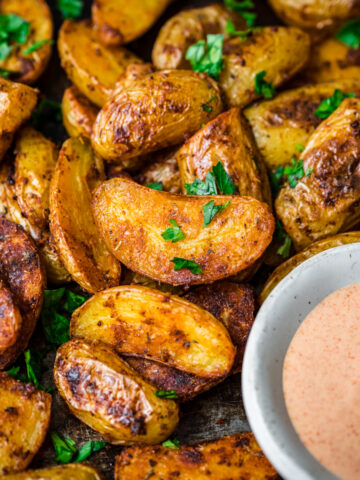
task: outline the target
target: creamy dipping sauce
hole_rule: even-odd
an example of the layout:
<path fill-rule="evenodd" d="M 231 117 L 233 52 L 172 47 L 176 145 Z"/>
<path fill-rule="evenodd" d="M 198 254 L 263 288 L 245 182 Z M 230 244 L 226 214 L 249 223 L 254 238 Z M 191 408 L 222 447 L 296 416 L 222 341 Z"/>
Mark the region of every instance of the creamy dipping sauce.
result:
<path fill-rule="evenodd" d="M 296 333 L 290 345 L 285 358 L 283 372 L 283 386 L 286 406 L 293 425 L 303 443 L 317 460 L 336 475 L 345 480 L 360 480 L 360 282 L 338 290 L 327 297 L 310 312 Z"/>

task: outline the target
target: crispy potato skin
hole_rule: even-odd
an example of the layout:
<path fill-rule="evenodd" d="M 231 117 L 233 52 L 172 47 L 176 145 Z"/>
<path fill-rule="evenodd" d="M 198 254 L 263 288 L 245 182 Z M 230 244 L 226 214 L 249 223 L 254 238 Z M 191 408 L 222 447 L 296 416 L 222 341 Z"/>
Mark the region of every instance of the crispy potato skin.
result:
<path fill-rule="evenodd" d="M 315 85 L 311 85 L 285 91 L 279 94 L 273 99 L 257 103 L 247 108 L 244 113 L 251 126 L 259 149 L 269 170 L 273 170 L 280 166 L 289 164 L 291 158 L 296 152 L 296 148 L 298 144 L 305 146 L 317 126 L 321 123 L 322 119 L 315 115 L 316 110 L 321 102 L 326 98 L 331 97 L 337 88 L 344 93 L 352 92 L 360 97 L 360 83 L 358 79 L 354 80 L 339 80 L 335 82 L 322 83 Z"/>
<path fill-rule="evenodd" d="M 7 475 L 7 480 L 100 480 L 102 478 L 94 468 L 87 465 L 79 464 L 68 464 L 66 465 L 59 465 L 57 466 L 39 470 L 29 470 L 25 472 L 14 474 Z"/>
<path fill-rule="evenodd" d="M 64 126 L 70 136 L 74 137 L 79 136 L 83 136 L 90 139 L 94 122 L 99 111 L 98 107 L 89 101 L 74 85 L 65 90 L 62 100 L 62 118 Z"/>
<path fill-rule="evenodd" d="M 182 11 L 169 19 L 161 28 L 153 47 L 152 58 L 154 64 L 158 70 L 164 69 L 191 68 L 190 62 L 184 59 L 188 48 L 199 41 L 205 39 L 208 34 L 224 34 L 227 39 L 226 28 L 227 20 L 232 20 L 238 30 L 246 30 L 246 24 L 242 18 L 233 12 L 229 11 L 222 5 L 215 4 L 201 8 Z"/>
<path fill-rule="evenodd" d="M 71 281 L 71 276 L 65 268 L 62 261 L 56 248 L 56 243 L 53 237 L 50 232 L 46 232 L 44 240 L 38 247 L 40 256 L 46 268 L 46 275 L 49 283 L 57 285 L 61 285 L 67 283 Z"/>
<path fill-rule="evenodd" d="M 270 242 L 274 231 L 274 220 L 269 207 L 253 198 L 236 196 L 181 196 L 155 190 L 141 186 L 126 178 L 115 178 L 101 184 L 95 191 L 93 198 L 93 210 L 96 224 L 110 251 L 131 270 L 156 280 L 173 285 L 184 285 L 208 283 L 236 274 L 253 264 L 262 254 Z M 215 200 L 217 205 L 232 202 L 221 214 L 217 215 L 207 227 L 203 228 L 203 206 L 211 200 Z M 169 219 L 175 219 L 182 228 L 186 238 L 176 243 L 167 242 L 160 236 L 170 225 Z M 170 261 L 175 257 L 185 258 L 197 263 L 202 267 L 203 274 L 192 274 L 189 269 L 174 270 L 174 264 Z"/>
<path fill-rule="evenodd" d="M 50 192 L 50 229 L 61 259 L 66 269 L 80 286 L 91 293 L 113 286 L 119 283 L 121 271 L 120 265 L 107 249 L 96 228 L 91 208 L 91 192 L 104 178 L 101 161 L 94 156 L 89 142 L 74 137 L 69 139 L 63 144 L 51 183 Z"/>
<path fill-rule="evenodd" d="M 143 185 L 151 183 L 161 182 L 163 190 L 174 194 L 181 193 L 181 186 L 180 173 L 176 156 L 179 147 L 175 147 L 160 151 L 152 155 L 149 164 L 142 168 L 142 169 L 136 180 Z"/>
<path fill-rule="evenodd" d="M 60 394 L 64 399 L 75 416 L 104 436 L 107 441 L 113 444 L 129 445 L 136 443 L 156 444 L 166 439 L 176 427 L 178 420 L 178 406 L 174 401 L 158 398 L 155 394 L 156 388 L 147 383 L 123 360 L 108 347 L 100 342 L 87 343 L 76 340 L 72 340 L 58 348 L 54 369 L 54 379 Z"/>
<path fill-rule="evenodd" d="M 25 43 L 16 47 L 5 60 L 0 61 L 0 67 L 16 73 L 13 75 L 15 80 L 22 83 L 33 84 L 41 75 L 44 71 L 50 58 L 52 48 L 50 44 L 44 44 L 30 54 L 25 55 L 24 51 L 36 42 L 43 40 L 51 40 L 53 35 L 53 23 L 50 9 L 45 0 L 1 0 L 0 14 L 7 14 L 12 13 L 18 15 L 30 23 L 30 30 L 27 39 Z"/>
<path fill-rule="evenodd" d="M 285 229 L 292 239 L 296 250 L 302 250 L 314 241 L 349 229 L 359 221 L 360 182 L 359 178 L 360 174 L 358 162 L 360 155 L 360 100 L 356 98 L 350 98 L 343 101 L 339 108 L 326 120 L 322 122 L 310 139 L 301 157 L 305 172 L 312 168 L 310 175 L 303 177 L 293 189 L 288 184 L 279 193 L 275 203 L 277 215 L 284 225 Z"/>
<path fill-rule="evenodd" d="M 13 379 L 4 372 L 0 372 L 0 414 L 1 418 L 0 431 L 0 474 L 14 473 L 23 470 L 28 466 L 39 449 L 45 438 L 50 422 L 51 400 L 51 395 L 43 391 L 36 389 L 31 383 L 23 383 Z"/>
<path fill-rule="evenodd" d="M 0 338 L 0 355 L 15 343 L 18 339 L 22 325 L 22 319 L 21 314 L 16 304 L 14 297 L 8 288 L 6 288 L 5 283 L 0 278 L 0 309 L 1 315 Z"/>
<path fill-rule="evenodd" d="M 100 107 L 105 103 L 112 91 L 118 78 L 124 71 L 127 65 L 136 62 L 141 62 L 134 54 L 121 47 L 107 47 L 101 43 L 98 37 L 87 21 L 78 22 L 67 20 L 62 25 L 59 33 L 58 42 L 58 47 L 61 63 L 67 75 L 74 85 L 92 102 Z"/>
<path fill-rule="evenodd" d="M 219 75 L 219 83 L 225 94 L 226 100 L 229 106 L 243 108 L 259 96 L 255 91 L 255 75 L 265 69 L 266 73 L 266 81 L 270 82 L 276 87 L 281 85 L 299 71 L 305 64 L 309 58 L 310 42 L 309 36 L 299 29 L 291 27 L 265 27 L 255 32 L 244 41 L 239 37 L 231 39 L 224 43 L 223 50 L 224 68 Z"/>
<path fill-rule="evenodd" d="M 131 86 L 115 92 L 110 100 L 101 110 L 95 122 L 92 137 L 92 144 L 95 151 L 107 161 L 115 161 L 121 164 L 124 159 L 146 154 L 181 143 L 187 137 L 200 128 L 202 124 L 207 122 L 221 112 L 223 107 L 218 86 L 211 78 L 206 75 L 186 70 L 168 70 L 144 76 L 134 81 Z M 212 103 L 212 111 L 206 112 L 201 106 L 214 96 Z"/>
<path fill-rule="evenodd" d="M 319 253 L 328 249 L 343 245 L 360 242 L 360 232 L 356 231 L 334 235 L 315 242 L 277 267 L 272 273 L 266 282 L 259 296 L 259 303 L 262 304 L 271 292 L 281 280 L 295 268 L 306 260 Z"/>
<path fill-rule="evenodd" d="M 92 5 L 92 19 L 94 24 L 94 28 L 98 31 L 102 41 L 106 44 L 113 45 L 119 45 L 131 42 L 145 33 L 160 16 L 168 5 L 171 0 L 133 0 L 130 2 L 126 0 L 95 0 Z"/>
<path fill-rule="evenodd" d="M 176 450 L 160 446 L 148 447 L 136 446 L 125 449 L 116 459 L 115 472 L 115 480 L 142 480 L 147 477 L 156 480 L 179 478 L 183 480 L 237 480 L 241 479 L 262 480 L 274 480 L 279 477 L 276 472 L 263 454 L 252 433 L 248 432 L 225 437 L 212 441 L 191 445 L 185 445 Z M 175 477 L 174 472 L 178 472 Z"/>

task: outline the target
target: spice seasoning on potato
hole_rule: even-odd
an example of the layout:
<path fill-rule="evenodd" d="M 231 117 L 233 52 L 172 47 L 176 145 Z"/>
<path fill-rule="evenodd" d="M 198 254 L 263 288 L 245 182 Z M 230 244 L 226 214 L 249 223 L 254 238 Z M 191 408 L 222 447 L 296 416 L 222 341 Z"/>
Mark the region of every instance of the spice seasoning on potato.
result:
<path fill-rule="evenodd" d="M 87 138 L 91 138 L 92 128 L 99 110 L 97 106 L 93 104 L 73 85 L 65 90 L 62 100 L 62 118 L 64 126 L 70 136 L 83 136 Z"/>
<path fill-rule="evenodd" d="M 82 464 L 69 464 L 67 465 L 61 465 L 38 470 L 28 470 L 25 472 L 7 475 L 8 480 L 79 480 L 102 480 L 96 469 L 90 466 Z"/>

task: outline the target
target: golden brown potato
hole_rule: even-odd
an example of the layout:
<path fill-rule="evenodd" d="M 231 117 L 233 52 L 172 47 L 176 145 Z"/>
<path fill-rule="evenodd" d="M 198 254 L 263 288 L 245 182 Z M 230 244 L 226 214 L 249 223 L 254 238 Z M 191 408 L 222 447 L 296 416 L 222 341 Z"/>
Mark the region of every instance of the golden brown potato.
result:
<path fill-rule="evenodd" d="M 317 126 L 322 122 L 321 118 L 315 115 L 315 111 L 323 100 L 332 96 L 335 90 L 339 89 L 344 93 L 354 93 L 360 97 L 360 80 L 343 80 L 306 86 L 282 92 L 273 99 L 257 103 L 247 108 L 244 113 L 252 128 L 259 149 L 269 170 L 273 170 L 280 166 L 289 164 L 291 158 L 296 152 L 297 145 L 305 146 Z"/>
<path fill-rule="evenodd" d="M 110 99 L 111 99 L 118 94 L 123 90 L 132 86 L 134 82 L 139 80 L 144 77 L 156 71 L 154 67 L 151 63 L 131 63 L 126 67 L 124 71 L 119 77 L 113 89 Z"/>
<path fill-rule="evenodd" d="M 311 137 L 302 155 L 304 172 L 308 173 L 292 189 L 288 184 L 279 193 L 275 203 L 276 212 L 285 229 L 292 239 L 294 246 L 297 251 L 301 250 L 313 242 L 339 232 L 348 230 L 358 222 L 360 214 L 358 207 L 360 196 L 360 173 L 358 161 L 360 154 L 360 100 L 356 98 L 349 98 L 344 100 L 338 109 L 327 119 L 323 121 Z"/>
<path fill-rule="evenodd" d="M 94 192 L 93 203 L 94 217 L 99 230 L 111 252 L 131 270 L 156 280 L 174 285 L 183 285 L 208 283 L 233 275 L 253 264 L 263 253 L 271 240 L 274 228 L 274 220 L 269 207 L 253 198 L 237 196 L 188 196 L 176 195 L 143 187 L 126 178 L 114 178 L 100 185 Z M 204 219 L 202 207 L 213 200 L 218 205 L 223 205 L 227 202 L 231 202 L 224 211 L 215 216 L 207 227 L 203 227 Z M 160 235 L 171 225 L 169 220 L 176 220 L 186 238 L 175 243 L 165 241 Z M 176 258 L 195 261 L 195 273 L 184 267 L 175 271 Z"/>
<path fill-rule="evenodd" d="M 178 152 L 177 157 L 182 185 L 183 193 L 186 193 L 185 184 L 191 184 L 197 178 L 204 181 L 207 173 L 221 160 L 225 169 L 232 179 L 240 195 L 253 197 L 261 201 L 265 201 L 271 206 L 271 195 L 269 183 L 264 163 L 257 148 L 251 130 L 239 109 L 234 108 L 219 115 L 191 137 Z"/>
<path fill-rule="evenodd" d="M 305 64 L 309 58 L 310 41 L 308 35 L 297 28 L 287 27 L 265 27 L 256 31 L 244 41 L 241 37 L 236 37 L 224 43 L 223 50 L 224 68 L 219 75 L 219 83 L 224 92 L 227 103 L 231 107 L 244 107 L 260 96 L 255 91 L 255 76 L 262 71 L 266 71 L 265 80 L 275 87 L 279 86 L 297 73 Z"/>
<path fill-rule="evenodd" d="M 123 73 L 126 66 L 132 63 L 141 62 L 134 54 L 121 47 L 107 47 L 101 43 L 88 21 L 77 22 L 68 20 L 63 23 L 59 33 L 58 46 L 61 63 L 67 75 L 74 85 L 92 102 L 101 107 L 107 100 L 112 91 L 119 76 Z"/>
<path fill-rule="evenodd" d="M 62 146 L 50 187 L 50 229 L 62 261 L 66 269 L 80 286 L 91 293 L 119 284 L 121 270 L 120 264 L 107 249 L 96 228 L 91 208 L 91 198 L 92 190 L 105 178 L 101 159 L 95 157 L 88 141 L 73 137 L 67 140 Z"/>
<path fill-rule="evenodd" d="M 184 480 L 228 480 L 232 479 L 265 480 L 275 480 L 279 476 L 263 454 L 252 433 L 248 432 L 224 437 L 219 439 L 192 445 L 184 445 L 177 449 L 172 449 L 161 446 L 147 447 L 137 446 L 128 448 L 122 451 L 120 455 L 116 457 L 115 480 L 143 480 L 147 478 L 158 480 L 177 478 Z"/>
<path fill-rule="evenodd" d="M 306 260 L 319 253 L 328 249 L 343 245 L 360 242 L 360 232 L 356 231 L 334 235 L 315 242 L 277 267 L 272 273 L 265 284 L 259 296 L 259 302 L 262 304 L 271 292 L 281 280 L 295 268 Z"/>
<path fill-rule="evenodd" d="M 83 464 L 68 464 L 66 465 L 60 465 L 38 470 L 29 470 L 25 472 L 14 474 L 7 475 L 7 480 L 101 480 L 101 477 L 94 468 Z"/>
<path fill-rule="evenodd" d="M 171 0 L 130 0 L 95 0 L 92 5 L 92 19 L 94 24 L 94 28 L 98 31 L 103 43 L 111 45 L 118 45 L 131 42 L 145 33 L 161 15 Z"/>
<path fill-rule="evenodd" d="M 93 104 L 73 85 L 65 90 L 62 100 L 62 118 L 64 126 L 70 136 L 76 137 L 77 136 L 83 136 L 87 138 L 91 138 L 92 128 L 99 110 L 98 107 Z"/>
<path fill-rule="evenodd" d="M 158 398 L 155 394 L 156 388 L 146 382 L 123 360 L 108 347 L 100 342 L 87 343 L 77 340 L 72 340 L 58 348 L 54 369 L 55 382 L 60 394 L 64 398 L 72 413 L 85 423 L 103 435 L 106 440 L 113 444 L 130 445 L 134 443 L 156 444 L 162 442 L 173 432 L 178 422 L 178 406 L 173 400 Z"/>
<path fill-rule="evenodd" d="M 67 283 L 71 281 L 71 276 L 65 268 L 58 253 L 56 249 L 56 244 L 51 233 L 46 231 L 44 235 L 43 240 L 38 246 L 40 256 L 45 266 L 46 270 L 46 275 L 49 283 L 60 285 Z"/>
<path fill-rule="evenodd" d="M 124 159 L 142 155 L 181 143 L 186 138 L 222 111 L 222 102 L 220 96 L 220 91 L 216 83 L 207 75 L 185 70 L 169 70 L 147 75 L 134 81 L 131 86 L 114 93 L 110 101 L 105 104 L 98 115 L 93 129 L 92 140 L 93 147 L 98 154 L 108 161 L 115 161 L 121 165 Z M 206 111 L 202 106 L 212 98 L 212 111 Z"/>
<path fill-rule="evenodd" d="M 161 183 L 162 187 L 162 190 L 172 193 L 181 193 L 181 188 L 180 173 L 176 157 L 178 147 L 177 147 L 159 151 L 152 155 L 149 164 L 144 166 L 136 180 L 143 185 L 145 185 L 156 183 Z"/>
<path fill-rule="evenodd" d="M 208 34 L 224 34 L 227 39 L 226 28 L 227 21 L 230 20 L 234 23 L 236 29 L 245 31 L 247 27 L 245 21 L 238 15 L 233 12 L 229 11 L 222 5 L 214 4 L 201 8 L 186 10 L 180 12 L 169 19 L 161 28 L 153 47 L 152 56 L 153 62 L 157 69 L 191 68 L 190 63 L 184 58 L 189 47 L 201 40 L 204 40 Z"/>
<path fill-rule="evenodd" d="M 19 82 L 30 84 L 34 83 L 44 71 L 47 65 L 51 55 L 51 46 L 50 41 L 53 35 L 53 23 L 50 9 L 45 0 L 1 0 L 1 4 L 0 13 L 4 15 L 11 14 L 15 14 L 29 22 L 29 32 L 25 43 L 21 45 L 16 44 L 10 53 L 5 59 L 0 61 L 0 67 L 10 71 L 13 79 Z M 48 41 L 35 50 L 29 53 L 24 52 L 38 41 Z"/>
<path fill-rule="evenodd" d="M 22 325 L 22 319 L 21 314 L 16 304 L 14 297 L 10 291 L 6 286 L 5 282 L 0 277 L 0 308 L 1 316 L 0 339 L 0 355 L 12 346 L 18 340 Z"/>
<path fill-rule="evenodd" d="M 35 388 L 31 383 L 23 383 L 13 379 L 4 372 L 0 372 L 0 474 L 4 475 L 24 470 L 28 466 L 39 449 L 45 438 L 49 426 L 51 406 L 51 395 Z"/>

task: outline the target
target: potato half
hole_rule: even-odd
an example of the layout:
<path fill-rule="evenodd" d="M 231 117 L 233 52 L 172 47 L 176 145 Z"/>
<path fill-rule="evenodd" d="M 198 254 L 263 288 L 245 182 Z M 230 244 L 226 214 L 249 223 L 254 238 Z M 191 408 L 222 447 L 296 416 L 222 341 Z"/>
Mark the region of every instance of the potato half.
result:
<path fill-rule="evenodd" d="M 69 464 L 65 465 L 61 465 L 38 470 L 29 470 L 25 472 L 14 474 L 7 475 L 7 480 L 101 480 L 101 477 L 95 469 L 87 465 L 79 464 Z"/>
<path fill-rule="evenodd" d="M 51 400 L 51 395 L 35 388 L 31 383 L 23 383 L 13 379 L 4 372 L 0 372 L 0 415 L 1 419 L 0 428 L 0 474 L 4 475 L 24 470 L 30 463 L 44 441 L 50 422 Z"/>
<path fill-rule="evenodd" d="M 271 240 L 274 228 L 274 220 L 269 207 L 265 204 L 249 197 L 233 196 L 188 196 L 176 195 L 143 187 L 126 178 L 114 178 L 100 185 L 94 192 L 93 203 L 94 218 L 109 250 L 131 270 L 156 280 L 174 285 L 207 283 L 233 275 L 253 264 L 263 253 Z M 227 208 L 215 217 L 207 227 L 203 227 L 204 219 L 202 207 L 213 200 L 217 206 L 230 202 Z M 175 220 L 181 227 L 186 239 L 174 243 L 166 241 L 160 236 L 170 225 L 170 220 Z M 200 265 L 202 273 L 192 273 L 187 267 L 174 271 L 174 257 L 190 260 Z"/>
<path fill-rule="evenodd" d="M 157 444 L 163 441 L 172 433 L 178 422 L 178 405 L 172 400 L 162 399 L 155 396 L 156 388 L 146 382 L 124 361 L 107 346 L 99 342 L 88 343 L 77 340 L 71 340 L 61 346 L 58 350 L 55 362 L 54 373 L 55 382 L 60 394 L 64 398 L 72 413 L 89 426 L 103 435 L 108 442 L 115 444 L 129 445 L 135 443 Z"/>
<path fill-rule="evenodd" d="M 82 94 L 74 85 L 65 90 L 62 100 L 62 118 L 64 126 L 70 136 L 74 137 L 79 136 L 83 136 L 87 138 L 91 137 L 93 125 L 99 110 L 97 106 L 90 102 L 87 97 Z"/>

